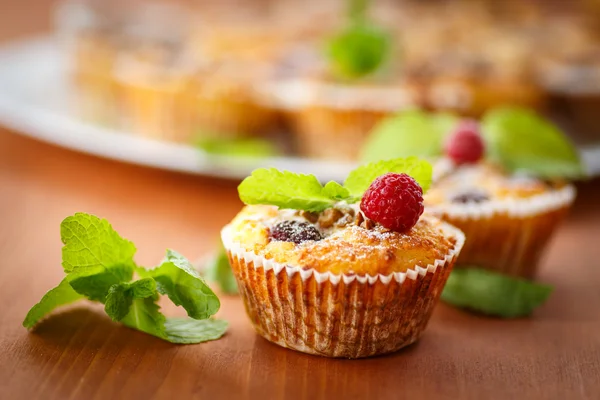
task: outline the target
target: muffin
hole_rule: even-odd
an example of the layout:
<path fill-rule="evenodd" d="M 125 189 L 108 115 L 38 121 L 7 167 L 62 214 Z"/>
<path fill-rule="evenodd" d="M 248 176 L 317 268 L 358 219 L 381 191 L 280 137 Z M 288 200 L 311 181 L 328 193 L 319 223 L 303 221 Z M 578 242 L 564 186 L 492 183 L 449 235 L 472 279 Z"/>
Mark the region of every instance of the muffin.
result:
<path fill-rule="evenodd" d="M 186 102 L 192 116 L 192 124 L 197 136 L 206 138 L 227 136 L 231 138 L 268 134 L 275 125 L 278 116 L 261 91 L 270 72 L 272 63 L 285 48 L 285 38 L 277 32 L 270 16 L 261 14 L 262 10 L 254 5 L 246 5 L 241 9 L 232 10 L 229 6 L 222 10 L 218 7 L 200 23 L 192 29 L 193 35 L 190 41 L 197 68 L 196 72 L 186 87 Z"/>
<path fill-rule="evenodd" d="M 473 165 L 454 166 L 442 173 L 425 197 L 425 202 L 427 210 L 462 230 L 467 239 L 456 266 L 478 267 L 517 277 L 534 278 L 541 258 L 547 245 L 575 198 L 575 190 L 572 185 L 559 181 L 547 182 L 530 177 L 508 174 L 499 167 L 483 162 Z"/>
<path fill-rule="evenodd" d="M 121 111 L 119 118 L 120 126 L 130 132 L 150 138 L 171 141 L 188 143 L 192 141 L 193 133 L 190 122 L 190 116 L 185 108 L 185 87 L 191 75 L 192 68 L 185 56 L 184 52 L 179 44 L 166 41 L 147 41 L 138 44 L 136 48 L 121 54 L 115 67 L 115 79 L 119 92 L 118 104 Z"/>
<path fill-rule="evenodd" d="M 124 44 L 122 37 L 122 31 L 127 19 L 131 7 L 127 5 L 118 5 L 115 1 L 109 0 L 104 2 L 80 1 L 67 1 L 61 2 L 57 5 L 54 16 L 57 35 L 60 45 L 64 47 L 68 62 L 68 74 L 76 95 L 73 100 L 73 106 L 80 115 L 95 122 L 106 124 L 113 124 L 118 111 L 115 106 L 116 90 L 112 74 L 116 56 Z"/>
<path fill-rule="evenodd" d="M 331 205 L 316 211 L 293 210 L 273 205 L 281 202 L 287 181 L 296 187 L 301 181 L 319 189 L 320 185 L 313 177 L 272 170 L 258 170 L 240 186 L 240 197 L 248 204 L 222 231 L 222 238 L 247 312 L 257 332 L 266 339 L 281 346 L 307 353 L 331 357 L 358 358 L 390 353 L 415 342 L 422 335 L 464 241 L 464 235 L 457 229 L 433 216 L 420 216 L 423 211 L 421 189 L 408 193 L 407 185 L 417 185 L 413 179 L 403 174 L 385 174 L 374 181 L 362 198 L 361 206 L 331 199 Z M 269 177 L 252 188 L 257 195 L 252 202 L 244 194 L 255 174 Z M 389 202 L 379 211 L 373 211 L 373 196 L 390 196 Z M 391 213 L 400 213 L 400 219 L 407 217 L 412 222 L 403 226 L 389 225 Z M 308 191 L 306 187 L 289 191 L 295 193 L 292 205 L 296 205 Z M 348 194 L 340 185 L 330 182 L 325 188 L 338 187 L 332 199 Z M 266 194 L 262 189 L 279 179 L 278 190 Z M 314 198 L 309 196 L 307 207 L 315 207 Z M 376 174 L 386 172 L 380 167 Z"/>
<path fill-rule="evenodd" d="M 402 80 L 382 82 L 343 83 L 324 79 L 304 83 L 306 93 L 300 96 L 304 103 L 295 109 L 291 116 L 295 141 L 299 154 L 308 157 L 344 161 L 356 161 L 363 145 L 373 127 L 385 117 L 419 105 L 421 92 L 418 87 Z"/>
<path fill-rule="evenodd" d="M 356 161 L 363 145 L 372 128 L 384 118 L 397 112 L 415 107 L 422 103 L 422 92 L 420 86 L 404 79 L 401 74 L 390 71 L 383 71 L 379 75 L 366 78 L 347 80 L 341 79 L 331 72 L 330 68 L 313 43 L 301 43 L 290 48 L 289 52 L 277 61 L 264 91 L 275 108 L 284 115 L 298 154 L 305 157 L 341 161 Z"/>
<path fill-rule="evenodd" d="M 533 279 L 545 247 L 575 199 L 575 189 L 567 180 L 580 178 L 586 174 L 578 152 L 557 127 L 530 110 L 519 108 L 501 108 L 488 111 L 482 120 L 460 119 L 449 115 L 418 112 L 396 116 L 385 121 L 374 132 L 362 155 L 363 159 L 370 161 L 400 156 L 406 151 L 436 160 L 433 171 L 433 185 L 425 197 L 426 210 L 464 231 L 467 239 L 456 266 L 478 267 L 509 275 Z"/>
<path fill-rule="evenodd" d="M 111 25 L 103 28 L 91 28 L 81 31 L 72 39 L 71 58 L 71 81 L 74 85 L 77 93 L 76 104 L 79 113 L 86 119 L 105 124 L 113 124 L 119 112 L 115 106 L 117 97 L 117 86 L 114 79 L 113 71 L 119 50 L 122 44 L 121 37 Z"/>
<path fill-rule="evenodd" d="M 271 342 L 303 352 L 332 357 L 358 358 L 393 352 L 418 340 L 425 328 L 463 242 L 463 235 L 456 229 L 432 217 L 423 217 L 409 234 L 397 234 L 370 222 L 355 208 L 335 208 L 318 216 L 314 225 L 302 214 L 269 206 L 248 206 L 222 231 L 222 239 L 228 254 L 248 314 L 258 333 Z M 308 225 L 323 232 L 323 239 L 298 243 L 274 240 L 270 234 L 274 228 L 292 222 L 297 228 Z"/>
<path fill-rule="evenodd" d="M 185 86 L 185 102 L 190 118 L 191 129 L 195 136 L 203 138 L 214 137 L 222 137 L 237 138 L 247 136 L 255 136 L 269 133 L 275 122 L 276 115 L 261 95 L 259 90 L 267 67 L 256 63 L 248 63 L 242 67 L 240 63 L 229 61 L 215 61 L 205 63 L 197 68 L 194 74 Z"/>

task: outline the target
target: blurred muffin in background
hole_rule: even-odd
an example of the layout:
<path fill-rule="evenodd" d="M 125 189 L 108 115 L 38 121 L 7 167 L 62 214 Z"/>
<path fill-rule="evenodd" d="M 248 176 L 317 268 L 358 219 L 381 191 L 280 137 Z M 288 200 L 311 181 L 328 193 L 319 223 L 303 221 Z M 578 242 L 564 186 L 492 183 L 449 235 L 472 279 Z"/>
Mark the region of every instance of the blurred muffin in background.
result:
<path fill-rule="evenodd" d="M 207 9 L 201 15 L 203 23 L 194 27 L 190 40 L 197 68 L 195 73 L 186 88 L 186 106 L 191 116 L 192 127 L 198 137 L 216 136 L 232 138 L 253 135 L 269 134 L 275 124 L 277 116 L 263 96 L 261 88 L 266 80 L 273 62 L 285 48 L 285 36 L 276 34 L 275 26 L 269 14 L 260 18 L 261 8 L 254 5 L 241 5 L 240 8 L 232 9 L 215 6 Z"/>
<path fill-rule="evenodd" d="M 190 117 L 191 130 L 197 138 L 218 137 L 234 138 L 252 135 L 259 135 L 269 133 L 274 124 L 276 116 L 260 95 L 261 82 L 266 73 L 266 66 L 258 64 L 245 64 L 241 65 L 230 61 L 210 62 L 198 68 L 187 84 L 185 91 L 185 108 Z"/>
<path fill-rule="evenodd" d="M 373 126 L 382 118 L 390 114 L 419 104 L 419 88 L 404 79 L 398 64 L 399 54 L 391 36 L 384 28 L 364 16 L 358 21 L 347 21 L 341 28 L 331 25 L 314 40 L 299 46 L 280 61 L 277 74 L 271 83 L 278 106 L 284 110 L 299 154 L 303 156 L 325 159 L 348 161 L 356 160 L 365 138 Z"/>
<path fill-rule="evenodd" d="M 544 102 L 544 94 L 532 79 L 530 67 L 530 53 L 531 37 L 518 25 L 515 14 L 510 24 L 500 20 L 485 2 L 458 2 L 444 7 L 444 18 L 440 18 L 440 12 L 426 6 L 409 11 L 420 17 L 408 21 L 403 34 L 403 45 L 405 49 L 408 74 L 415 80 L 421 81 L 426 87 L 426 105 L 429 109 L 450 111 L 464 115 L 478 116 L 488 109 L 505 104 L 541 108 Z"/>
<path fill-rule="evenodd" d="M 55 20 L 57 35 L 68 56 L 71 82 L 75 88 L 75 96 L 73 104 L 84 117 L 93 121 L 105 124 L 113 122 L 118 112 L 115 106 L 116 94 L 116 87 L 112 76 L 114 64 L 119 51 L 124 44 L 122 37 L 122 32 L 129 14 L 129 8 L 120 6 L 112 1 L 103 2 L 93 1 L 67 1 L 59 4 L 55 16 Z"/>
<path fill-rule="evenodd" d="M 374 81 L 350 84 L 324 78 L 322 81 L 317 79 L 305 83 L 304 105 L 299 106 L 291 115 L 292 123 L 297 147 L 301 155 L 316 158 L 349 161 L 356 160 L 366 138 L 371 130 L 382 118 L 405 109 L 417 106 L 420 101 L 419 88 L 401 79 L 378 82 Z"/>
<path fill-rule="evenodd" d="M 558 115 L 564 114 L 572 122 L 577 140 L 583 143 L 597 141 L 600 134 L 600 126 L 597 121 L 597 113 L 600 108 L 600 31 L 595 31 L 595 25 L 598 21 L 593 18 L 576 17 L 572 15 L 555 17 L 542 42 L 543 52 L 538 62 L 539 76 L 541 83 L 553 98 L 553 111 Z"/>
<path fill-rule="evenodd" d="M 154 2 L 140 7 L 130 19 L 123 31 L 123 39 L 126 43 L 126 50 L 119 53 L 113 71 L 113 76 L 118 88 L 119 97 L 117 103 L 120 113 L 117 123 L 122 128 L 137 134 L 159 139 L 186 142 L 190 139 L 188 118 L 183 111 L 183 96 L 185 85 L 191 74 L 193 65 L 185 40 L 190 24 L 185 8 L 172 4 L 161 2 Z"/>
<path fill-rule="evenodd" d="M 118 104 L 121 111 L 119 118 L 119 125 L 123 128 L 134 133 L 152 138 L 182 142 L 190 142 L 192 134 L 189 115 L 185 112 L 185 88 L 192 71 L 189 63 L 187 63 L 179 45 L 174 43 L 155 43 L 138 44 L 135 51 L 130 51 L 120 55 L 115 69 L 115 79 L 117 83 L 119 92 Z"/>

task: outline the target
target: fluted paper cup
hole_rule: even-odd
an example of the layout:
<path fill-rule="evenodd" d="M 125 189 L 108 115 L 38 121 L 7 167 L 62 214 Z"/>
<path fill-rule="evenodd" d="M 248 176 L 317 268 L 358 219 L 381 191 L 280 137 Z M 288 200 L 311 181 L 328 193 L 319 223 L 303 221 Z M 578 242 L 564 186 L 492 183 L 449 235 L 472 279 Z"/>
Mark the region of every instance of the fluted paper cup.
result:
<path fill-rule="evenodd" d="M 226 226 L 222 232 L 222 238 L 248 314 L 258 333 L 268 340 L 284 347 L 307 353 L 330 357 L 359 358 L 384 354 L 396 351 L 417 341 L 424 331 L 454 263 L 464 243 L 464 234 L 448 224 L 443 224 L 444 234 L 455 238 L 455 246 L 446 256 L 425 267 L 416 266 L 406 271 L 387 275 L 338 275 L 275 262 L 244 249 L 230 239 L 230 228 Z"/>
<path fill-rule="evenodd" d="M 457 268 L 462 266 L 485 268 L 508 275 L 526 278 L 534 278 L 543 252 L 552 235 L 575 199 L 576 191 L 571 184 L 558 189 L 524 199 L 502 199 L 470 204 L 449 204 L 425 207 L 428 211 L 462 230 L 467 238 L 457 262 Z"/>

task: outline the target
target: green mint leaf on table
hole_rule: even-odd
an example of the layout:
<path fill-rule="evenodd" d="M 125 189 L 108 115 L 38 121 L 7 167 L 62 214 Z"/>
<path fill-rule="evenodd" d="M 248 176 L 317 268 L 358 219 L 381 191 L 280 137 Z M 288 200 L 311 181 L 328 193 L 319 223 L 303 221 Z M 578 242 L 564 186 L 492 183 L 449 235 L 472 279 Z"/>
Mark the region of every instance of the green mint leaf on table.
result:
<path fill-rule="evenodd" d="M 432 179 L 432 165 L 425 160 L 421 160 L 415 157 L 404 158 L 381 161 L 370 163 L 362 166 L 352 171 L 344 183 L 344 187 L 348 189 L 351 195 L 360 198 L 374 180 L 378 177 L 387 173 L 405 173 L 412 177 L 421 187 L 424 193 L 428 190 Z"/>
<path fill-rule="evenodd" d="M 22 325 L 28 329 L 29 329 L 36 325 L 42 318 L 57 308 L 74 302 L 85 298 L 74 290 L 69 283 L 68 276 L 62 280 L 60 284 L 46 293 L 39 302 L 30 309 Z"/>
<path fill-rule="evenodd" d="M 482 131 L 487 144 L 489 156 L 511 171 L 524 171 L 541 178 L 579 178 L 586 175 L 577 150 L 555 125 L 529 110 L 518 108 L 501 108 L 487 112 L 482 121 Z"/>
<path fill-rule="evenodd" d="M 209 281 L 216 282 L 224 293 L 229 294 L 238 294 L 238 286 L 230 266 L 227 254 L 221 245 L 216 255 L 209 260 L 205 267 L 204 274 L 205 278 Z"/>
<path fill-rule="evenodd" d="M 460 268 L 453 270 L 441 296 L 442 300 L 452 305 L 462 308 L 466 308 L 486 314 L 506 318 L 512 318 L 530 315 L 536 308 L 544 303 L 554 289 L 550 286 L 536 283 L 523 279 L 511 277 L 487 270 L 475 268 Z"/>
<path fill-rule="evenodd" d="M 119 321 L 127 326 L 166 340 L 168 340 L 165 330 L 166 317 L 160 312 L 160 308 L 156 303 L 156 298 L 145 298 L 143 299 L 132 299 L 127 314 Z"/>
<path fill-rule="evenodd" d="M 218 311 L 220 304 L 218 299 L 184 257 L 177 253 L 169 250 L 165 261 L 159 267 L 148 270 L 136 265 L 133 259 L 135 248 L 132 243 L 120 237 L 107 221 L 88 214 L 79 213 L 65 219 L 61 225 L 61 237 L 63 241 L 63 267 L 67 275 L 57 287 L 51 290 L 28 313 L 23 323 L 26 328 L 33 328 L 38 321 L 58 307 L 85 298 L 105 304 L 105 310 L 110 318 L 131 327 L 174 343 L 197 343 L 218 338 L 226 332 L 227 322 L 207 319 Z M 166 294 L 176 304 L 184 307 L 192 319 L 177 319 L 173 322 L 165 317 L 157 304 L 160 294 Z M 142 278 L 133 280 L 134 271 Z"/>
<path fill-rule="evenodd" d="M 115 321 L 120 321 L 128 314 L 131 306 L 134 299 L 158 298 L 156 283 L 152 278 L 146 278 L 130 283 L 124 283 L 116 284 L 111 287 L 107 296 L 106 295 L 105 309 L 106 313 Z"/>
<path fill-rule="evenodd" d="M 375 25 L 363 22 L 354 23 L 330 40 L 327 47 L 327 55 L 332 66 L 333 71 L 342 78 L 347 79 L 356 79 L 370 74 L 377 70 L 385 61 L 388 57 L 391 49 L 391 39 L 389 34 L 382 29 Z"/>
<path fill-rule="evenodd" d="M 188 261 L 179 254 L 171 250 L 167 250 L 166 261 L 161 266 L 149 271 L 157 284 L 158 291 L 162 294 L 166 294 L 175 305 L 183 307 L 187 312 L 189 316 L 195 319 L 205 319 L 216 313 L 220 307 L 220 303 L 218 298 Z"/>
<path fill-rule="evenodd" d="M 109 290 L 113 285 L 132 280 L 133 272 L 131 268 L 122 266 L 115 266 L 115 267 L 95 274 L 76 277 L 70 281 L 71 287 L 78 293 L 93 301 L 98 301 L 104 303 L 106 297 L 109 292 Z"/>
<path fill-rule="evenodd" d="M 261 158 L 270 157 L 278 155 L 278 151 L 275 145 L 271 142 L 263 139 L 253 138 L 225 139 L 218 139 L 212 138 L 210 139 L 202 139 L 197 142 L 198 148 L 210 154 L 232 156 L 232 157 Z"/>
<path fill-rule="evenodd" d="M 425 193 L 431 184 L 432 174 L 432 166 L 426 161 L 413 157 L 371 163 L 361 166 L 350 173 L 343 186 L 335 182 L 329 182 L 323 187 L 314 175 L 297 174 L 287 171 L 279 171 L 273 168 L 269 169 L 257 169 L 241 183 L 238 189 L 240 199 L 246 204 L 254 204 L 273 205 L 283 208 L 320 212 L 331 207 L 340 201 L 346 201 L 352 203 L 359 201 L 366 190 L 376 178 L 387 173 L 405 173 L 413 177 L 422 188 Z"/>
<path fill-rule="evenodd" d="M 61 224 L 61 239 L 65 246 L 62 248 L 63 267 L 66 273 L 76 272 L 83 273 L 94 273 L 119 268 L 125 277 L 127 269 L 133 271 L 135 264 L 133 259 L 136 249 L 133 243 L 120 237 L 106 220 L 84 213 L 78 213 L 65 219 Z"/>
<path fill-rule="evenodd" d="M 458 118 L 450 114 L 432 114 L 417 110 L 410 110 L 385 119 L 375 126 L 369 136 L 361 152 L 361 159 L 366 162 L 411 156 L 424 157 L 437 157 L 443 153 L 443 144 L 446 136 L 451 132 L 458 122 Z"/>
<path fill-rule="evenodd" d="M 245 204 L 266 204 L 275 205 L 281 208 L 298 209 L 310 211 L 319 212 L 331 207 L 335 203 L 335 199 L 331 199 L 324 191 L 324 188 L 314 175 L 310 175 L 298 174 L 286 171 L 279 171 L 274 168 L 269 169 L 257 169 L 239 185 L 238 190 L 240 198 Z"/>

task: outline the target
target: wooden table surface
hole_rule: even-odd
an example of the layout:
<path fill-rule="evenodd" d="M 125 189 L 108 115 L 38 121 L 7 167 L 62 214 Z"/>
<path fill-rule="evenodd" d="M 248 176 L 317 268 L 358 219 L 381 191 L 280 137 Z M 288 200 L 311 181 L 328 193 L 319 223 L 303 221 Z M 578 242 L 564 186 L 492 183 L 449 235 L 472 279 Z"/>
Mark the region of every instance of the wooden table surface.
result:
<path fill-rule="evenodd" d="M 112 399 L 187 398 L 210 399 L 359 399 L 363 398 L 534 399 L 600 399 L 600 184 L 598 180 L 579 185 L 579 196 L 571 215 L 551 244 L 539 279 L 557 286 L 553 296 L 531 319 L 505 321 L 471 315 L 442 304 L 437 307 L 423 340 L 407 349 L 389 356 L 362 360 L 333 360 L 298 353 L 272 345 L 256 335 L 246 317 L 239 297 L 222 296 L 222 308 L 218 315 L 232 323 L 224 339 L 204 344 L 184 346 L 173 345 L 113 323 L 96 307 L 84 303 L 53 315 L 30 334 L 20 325 L 28 309 L 61 279 L 59 224 L 64 217 L 81 210 L 107 218 L 121 234 L 137 243 L 139 263 L 156 263 L 168 246 L 194 259 L 213 250 L 219 229 L 240 209 L 234 183 L 168 173 L 113 162 L 79 154 L 24 138 L 0 128 L 0 280 L 0 399 Z M 50 2 L 14 2 L 0 0 L 0 38 L 12 38 L 21 33 L 48 28 L 45 18 Z"/>

